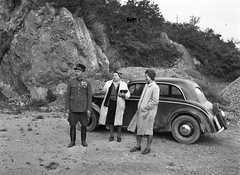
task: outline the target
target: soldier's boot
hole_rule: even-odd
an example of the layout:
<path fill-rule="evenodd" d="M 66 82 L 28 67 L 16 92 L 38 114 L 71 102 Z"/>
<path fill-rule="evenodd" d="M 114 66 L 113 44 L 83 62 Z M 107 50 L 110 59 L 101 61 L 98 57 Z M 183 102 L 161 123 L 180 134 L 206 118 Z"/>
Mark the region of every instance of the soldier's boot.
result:
<path fill-rule="evenodd" d="M 75 145 L 76 137 L 76 128 L 74 127 L 70 127 L 70 139 L 71 141 L 67 147 L 70 148 L 74 146 Z"/>
<path fill-rule="evenodd" d="M 86 126 L 81 126 L 81 139 L 82 143 L 81 143 L 83 147 L 87 147 L 88 146 L 86 142 L 87 129 Z"/>

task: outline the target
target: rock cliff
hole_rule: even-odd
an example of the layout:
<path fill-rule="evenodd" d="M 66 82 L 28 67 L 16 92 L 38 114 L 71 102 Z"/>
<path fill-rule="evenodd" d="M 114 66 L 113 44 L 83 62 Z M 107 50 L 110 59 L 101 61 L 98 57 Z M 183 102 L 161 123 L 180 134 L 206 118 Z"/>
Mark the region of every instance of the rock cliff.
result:
<path fill-rule="evenodd" d="M 15 12 L 16 16 L 11 16 L 6 5 L 9 0 L 0 0 L 0 32 L 8 32 L 10 28 L 14 28 L 14 34 L 8 51 L 0 61 L 0 91 L 8 98 L 16 97 L 26 93 L 30 93 L 32 97 L 37 99 L 45 97 L 48 89 L 50 89 L 56 94 L 63 94 L 66 88 L 66 83 L 71 76 L 73 67 L 78 63 L 86 64 L 86 73 L 92 84 L 94 92 L 102 80 L 95 80 L 94 72 L 108 71 L 109 67 L 109 61 L 102 49 L 107 46 L 100 47 L 91 39 L 91 33 L 87 28 L 84 22 L 81 18 L 74 17 L 67 9 L 63 8 L 57 10 L 47 4 L 43 7 L 37 10 L 24 10 L 27 4 L 22 3 L 19 12 Z M 183 46 L 170 40 L 165 32 L 161 37 L 163 44 L 171 45 L 171 47 L 176 47 L 181 54 L 182 52 L 182 57 L 177 60 L 172 71 L 175 77 L 180 71 L 190 69 L 195 69 L 195 65 L 197 64 L 191 56 Z M 24 19 L 21 23 L 21 18 Z M 0 44 L 2 44 L 1 39 Z"/>
<path fill-rule="evenodd" d="M 67 9 L 63 8 L 58 11 L 48 5 L 38 10 L 32 10 L 27 14 L 19 31 L 15 34 L 10 46 L 9 51 L 4 56 L 0 66 L 0 82 L 2 93 L 9 98 L 26 93 L 30 92 L 33 98 L 39 98 L 45 95 L 48 88 L 57 93 L 57 89 L 71 77 L 72 70 L 77 63 L 81 63 L 86 65 L 86 72 L 97 70 L 108 70 L 109 66 L 109 60 L 100 47 L 92 40 L 90 32 L 85 25 L 84 21 L 80 18 L 74 18 L 70 12 Z M 4 30 L 3 22 L 1 22 L 0 30 Z M 0 9 L 3 9 L 1 3 L 0 4 Z"/>
<path fill-rule="evenodd" d="M 175 63 L 174 67 L 179 69 L 182 70 L 194 69 L 195 71 L 196 67 L 195 66 L 201 63 L 198 61 L 189 54 L 186 48 L 182 45 L 172 41 L 173 40 L 170 40 L 165 32 L 162 32 L 161 37 L 163 44 L 167 44 L 172 46 L 170 47 L 174 47 L 176 48 L 178 52 L 182 54 L 181 58 L 177 59 L 176 63 Z"/>

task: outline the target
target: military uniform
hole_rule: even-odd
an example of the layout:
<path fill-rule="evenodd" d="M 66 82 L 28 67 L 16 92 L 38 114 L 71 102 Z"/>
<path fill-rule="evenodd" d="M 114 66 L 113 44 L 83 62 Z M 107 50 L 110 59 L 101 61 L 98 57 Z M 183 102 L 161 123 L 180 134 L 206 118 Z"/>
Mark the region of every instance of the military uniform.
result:
<path fill-rule="evenodd" d="M 75 78 L 70 81 L 68 85 L 66 97 L 66 110 L 67 108 L 70 112 L 70 115 L 68 119 L 70 126 L 76 125 L 79 119 L 80 122 L 82 126 L 87 126 L 88 121 L 86 111 L 87 113 L 87 110 L 91 111 L 92 105 L 92 89 L 90 83 L 87 81 L 82 79 L 78 80 Z M 76 114 L 81 114 L 84 116 L 80 117 L 76 118 L 76 117 L 72 117 L 73 114 L 73 116 Z"/>
<path fill-rule="evenodd" d="M 70 138 L 71 142 L 68 147 L 71 147 L 75 145 L 76 137 L 76 126 L 77 122 L 80 122 L 81 126 L 81 138 L 82 144 L 83 146 L 87 146 L 86 141 L 87 128 L 88 120 L 87 111 L 91 111 L 92 105 L 92 91 L 91 84 L 87 81 L 88 80 L 75 78 L 71 80 L 68 84 L 66 96 L 65 106 L 66 110 L 69 110 L 69 115 L 68 120 L 70 127 Z"/>

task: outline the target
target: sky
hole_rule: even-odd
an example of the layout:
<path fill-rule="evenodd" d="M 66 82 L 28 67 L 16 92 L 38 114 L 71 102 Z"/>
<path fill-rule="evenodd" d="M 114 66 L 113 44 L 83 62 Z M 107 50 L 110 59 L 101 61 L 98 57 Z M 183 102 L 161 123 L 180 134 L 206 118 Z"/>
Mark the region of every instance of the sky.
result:
<path fill-rule="evenodd" d="M 225 41 L 229 40 L 233 38 L 236 40 L 240 41 L 240 0 L 150 0 L 150 2 L 153 2 L 158 5 L 163 16 L 166 21 L 183 23 L 184 22 L 189 22 L 191 16 L 200 17 L 200 22 L 197 24 L 203 32 L 205 29 L 209 28 L 213 30 L 215 34 L 220 34 Z"/>

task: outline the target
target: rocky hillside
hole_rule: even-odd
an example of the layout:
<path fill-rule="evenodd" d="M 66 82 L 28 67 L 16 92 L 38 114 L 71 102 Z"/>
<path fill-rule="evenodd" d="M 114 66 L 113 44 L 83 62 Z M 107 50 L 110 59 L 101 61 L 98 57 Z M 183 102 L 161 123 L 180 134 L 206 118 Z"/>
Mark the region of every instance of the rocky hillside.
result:
<path fill-rule="evenodd" d="M 156 77 L 172 77 L 183 78 L 191 80 L 193 80 L 193 78 L 187 74 L 184 70 L 176 68 L 165 69 L 163 68 L 150 68 L 153 69 L 156 73 Z M 123 74 L 123 80 L 124 78 L 127 82 L 128 81 L 135 78 L 143 78 L 145 75 L 145 71 L 149 68 L 143 67 L 128 67 L 124 68 L 121 68 L 120 70 Z"/>
<path fill-rule="evenodd" d="M 9 0 L 0 0 L 0 13 L 8 18 L 0 18 L 0 37 L 7 35 L 12 30 L 9 49 L 0 60 L 0 90 L 8 99 L 13 98 L 18 98 L 19 95 L 30 93 L 32 97 L 37 99 L 44 98 L 48 89 L 50 89 L 56 94 L 61 94 L 64 87 L 71 76 L 72 68 L 78 63 L 86 64 L 87 70 L 87 76 L 91 77 L 95 91 L 95 85 L 104 80 L 93 80 L 97 77 L 91 76 L 92 72 L 108 72 L 109 66 L 109 60 L 103 51 L 106 46 L 98 46 L 91 36 L 90 32 L 81 18 L 75 17 L 65 8 L 58 10 L 48 4 L 38 9 L 31 9 L 27 3 L 29 1 L 22 1 L 19 8 L 12 14 L 8 8 Z M 172 70 L 171 76 L 178 76 L 179 70 L 190 69 L 195 69 L 196 62 L 183 46 L 170 40 L 165 32 L 161 36 L 162 44 L 170 45 L 178 50 L 182 54 L 182 58 L 178 58 L 174 67 L 179 69 Z M 134 68 L 126 68 L 126 79 L 130 79 L 138 75 L 137 71 L 133 74 L 129 74 Z M 165 71 L 160 70 L 159 75 L 164 75 Z M 4 38 L 1 38 L 1 46 Z"/>
<path fill-rule="evenodd" d="M 33 10 L 29 11 L 23 21 L 23 25 L 16 26 L 20 29 L 15 33 L 8 52 L 4 56 L 0 66 L 0 89 L 7 98 L 17 97 L 15 96 L 30 92 L 33 98 L 39 98 L 45 95 L 47 90 L 50 89 L 54 92 L 58 89 L 58 85 L 67 81 L 71 75 L 71 71 L 76 64 L 79 63 L 85 64 L 88 72 L 95 70 L 104 70 L 108 71 L 109 63 L 107 56 L 103 52 L 101 48 L 92 40 L 91 35 L 84 22 L 81 18 L 74 18 L 72 14 L 65 8 L 61 8 L 58 12 L 52 7 L 47 5 L 38 10 Z M 9 23 L 0 18 L 0 31 L 6 32 L 9 27 Z M 7 9 L 1 5 L 5 1 L 0 1 L 0 7 L 1 13 L 5 13 Z M 14 23 L 13 25 L 18 25 Z"/>
<path fill-rule="evenodd" d="M 240 126 L 240 90 L 240 77 L 234 81 L 222 90 L 220 94 L 221 95 L 225 98 L 226 98 L 226 100 L 230 102 L 230 107 L 229 105 L 230 112 L 227 113 L 227 116 L 231 124 Z"/>
<path fill-rule="evenodd" d="M 221 95 L 227 99 L 230 103 L 230 108 L 236 111 L 239 111 L 240 113 L 240 77 L 234 81 L 229 85 L 221 91 Z"/>

